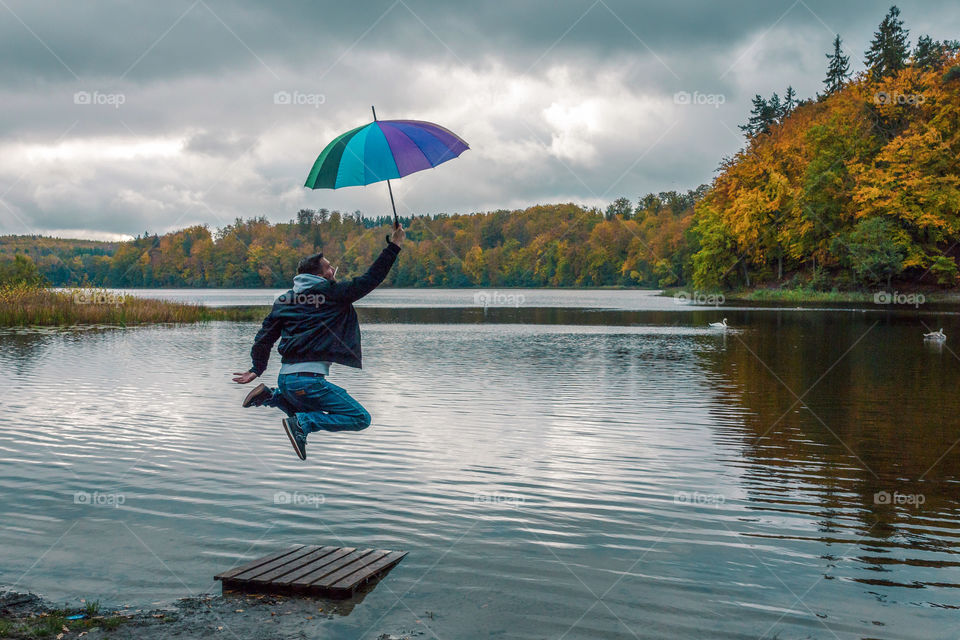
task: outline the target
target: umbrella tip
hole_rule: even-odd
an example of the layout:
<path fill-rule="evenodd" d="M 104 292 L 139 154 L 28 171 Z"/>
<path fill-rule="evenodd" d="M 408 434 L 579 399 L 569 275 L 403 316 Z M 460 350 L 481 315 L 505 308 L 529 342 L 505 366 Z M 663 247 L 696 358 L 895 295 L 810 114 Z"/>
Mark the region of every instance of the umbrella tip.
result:
<path fill-rule="evenodd" d="M 374 121 L 377 121 L 377 118 L 375 108 L 372 104 L 371 106 L 371 108 L 373 115 Z"/>

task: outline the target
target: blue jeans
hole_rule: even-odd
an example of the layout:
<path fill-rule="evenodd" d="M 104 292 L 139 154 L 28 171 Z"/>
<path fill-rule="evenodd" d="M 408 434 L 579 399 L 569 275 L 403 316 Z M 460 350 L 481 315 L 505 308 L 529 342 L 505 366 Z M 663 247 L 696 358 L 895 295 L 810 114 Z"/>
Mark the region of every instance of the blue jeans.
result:
<path fill-rule="evenodd" d="M 321 377 L 288 374 L 278 376 L 278 388 L 273 390 L 273 396 L 265 401 L 263 405 L 279 408 L 289 416 L 295 416 L 305 433 L 322 430 L 329 431 L 360 431 L 371 425 L 371 417 L 368 411 L 345 390 Z"/>

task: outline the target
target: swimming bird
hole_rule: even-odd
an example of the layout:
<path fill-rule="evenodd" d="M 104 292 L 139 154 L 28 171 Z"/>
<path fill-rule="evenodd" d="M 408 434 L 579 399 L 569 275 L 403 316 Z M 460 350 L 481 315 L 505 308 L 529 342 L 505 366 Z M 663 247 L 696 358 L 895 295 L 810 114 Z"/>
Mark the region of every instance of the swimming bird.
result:
<path fill-rule="evenodd" d="M 941 328 L 937 331 L 924 334 L 924 339 L 928 340 L 932 340 L 941 341 L 946 340 L 946 336 L 943 332 L 943 328 Z"/>
<path fill-rule="evenodd" d="M 709 323 L 710 328 L 719 328 L 726 329 L 728 326 L 727 322 L 727 318 L 723 318 L 723 322 L 717 322 Z"/>

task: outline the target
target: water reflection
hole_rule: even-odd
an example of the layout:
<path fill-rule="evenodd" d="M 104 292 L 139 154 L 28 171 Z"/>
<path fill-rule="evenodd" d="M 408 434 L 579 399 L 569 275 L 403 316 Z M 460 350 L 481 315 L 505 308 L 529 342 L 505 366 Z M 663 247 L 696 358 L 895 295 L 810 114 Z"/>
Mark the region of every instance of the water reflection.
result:
<path fill-rule="evenodd" d="M 956 393 L 959 361 L 950 353 L 923 343 L 915 323 L 898 320 L 853 316 L 840 323 L 828 314 L 781 314 L 753 317 L 749 331 L 725 339 L 725 349 L 702 352 L 703 367 L 725 383 L 715 388 L 720 406 L 744 411 L 738 429 L 724 429 L 717 436 L 741 441 L 743 485 L 751 503 L 746 507 L 766 518 L 784 516 L 784 531 L 776 535 L 749 532 L 745 535 L 809 542 L 797 549 L 826 543 L 836 549 L 825 557 L 824 574 L 865 584 L 929 589 L 921 599 L 930 606 L 956 608 L 956 594 L 942 589 L 957 586 L 958 576 L 936 570 L 958 566 L 954 548 L 960 529 L 957 479 L 960 475 L 960 456 L 956 450 L 960 404 Z M 789 525 L 797 514 L 811 518 L 815 531 Z"/>

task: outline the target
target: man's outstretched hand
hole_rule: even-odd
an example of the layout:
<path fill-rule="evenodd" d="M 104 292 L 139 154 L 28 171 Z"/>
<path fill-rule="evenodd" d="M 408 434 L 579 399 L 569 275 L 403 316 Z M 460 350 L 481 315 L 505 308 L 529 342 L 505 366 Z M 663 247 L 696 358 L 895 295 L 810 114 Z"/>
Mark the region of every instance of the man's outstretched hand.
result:
<path fill-rule="evenodd" d="M 258 377 L 257 374 L 247 371 L 249 372 L 236 372 L 232 375 L 234 375 L 233 381 L 240 384 L 246 384 L 252 381 Z"/>
<path fill-rule="evenodd" d="M 405 238 L 405 231 L 401 225 L 397 225 L 389 238 L 392 243 L 400 246 Z"/>

